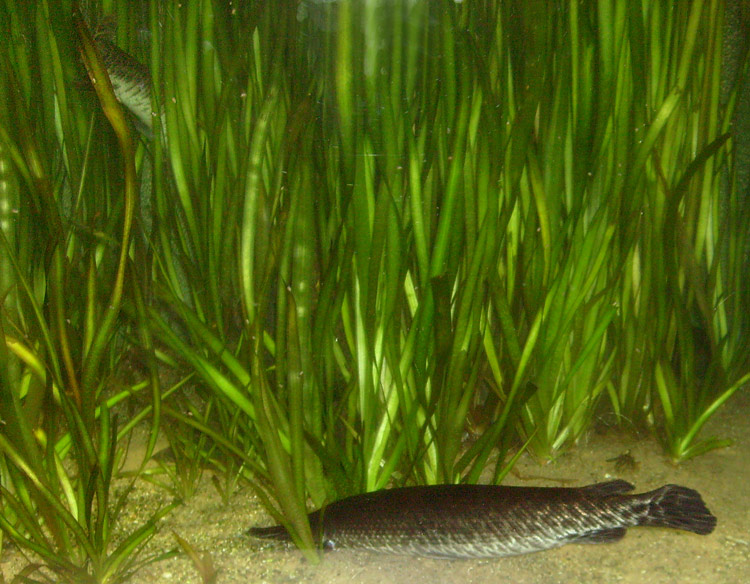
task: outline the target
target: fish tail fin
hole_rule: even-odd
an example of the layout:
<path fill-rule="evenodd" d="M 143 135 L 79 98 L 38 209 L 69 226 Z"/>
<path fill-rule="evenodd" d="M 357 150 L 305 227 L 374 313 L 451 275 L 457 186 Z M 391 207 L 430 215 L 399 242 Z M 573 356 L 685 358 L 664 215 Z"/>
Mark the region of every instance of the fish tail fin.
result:
<path fill-rule="evenodd" d="M 640 525 L 669 527 L 689 531 L 703 535 L 711 533 L 715 528 L 717 520 L 707 508 L 701 496 L 697 491 L 681 486 L 669 484 L 658 489 L 642 495 L 647 503 L 646 513 L 639 523 Z"/>
<path fill-rule="evenodd" d="M 291 537 L 288 531 L 282 525 L 273 525 L 275 526 L 263 527 L 251 527 L 247 533 L 257 538 L 281 541 L 291 541 Z"/>

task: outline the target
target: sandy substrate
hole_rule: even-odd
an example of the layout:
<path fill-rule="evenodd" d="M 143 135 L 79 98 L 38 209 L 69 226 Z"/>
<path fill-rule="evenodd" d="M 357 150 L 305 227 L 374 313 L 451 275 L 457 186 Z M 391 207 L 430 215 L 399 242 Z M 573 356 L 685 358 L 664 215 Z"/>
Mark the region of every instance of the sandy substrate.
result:
<path fill-rule="evenodd" d="M 739 394 L 711 421 L 705 433 L 734 439 L 734 445 L 676 466 L 670 463 L 652 438 L 639 438 L 617 432 L 592 435 L 587 442 L 543 469 L 525 457 L 517 464 L 518 476 L 510 476 L 505 483 L 529 486 L 560 486 L 559 479 L 573 480 L 571 487 L 620 477 L 636 484 L 639 493 L 672 482 L 697 489 L 719 521 L 714 533 L 706 537 L 666 529 L 632 528 L 623 541 L 608 545 L 574 545 L 529 555 L 491 560 L 437 560 L 342 551 L 326 553 L 318 566 L 308 563 L 298 551 L 278 544 L 261 543 L 243 534 L 250 525 L 270 523 L 249 489 L 240 489 L 225 506 L 206 473 L 196 494 L 167 517 L 148 549 L 161 550 L 175 547 L 174 531 L 201 552 L 210 554 L 218 573 L 216 582 L 230 584 L 303 582 L 337 584 L 341 583 L 476 584 L 491 583 L 540 584 L 632 583 L 737 584 L 750 582 L 750 415 L 750 393 Z M 199 575 L 185 553 L 141 570 L 131 581 L 135 583 L 202 583 Z M 144 482 L 132 493 L 122 521 L 136 525 L 170 498 L 166 493 Z M 17 550 L 6 550 L 2 557 L 2 571 L 8 583 L 24 563 Z M 610 460 L 627 452 L 635 459 L 635 467 L 619 468 Z"/>

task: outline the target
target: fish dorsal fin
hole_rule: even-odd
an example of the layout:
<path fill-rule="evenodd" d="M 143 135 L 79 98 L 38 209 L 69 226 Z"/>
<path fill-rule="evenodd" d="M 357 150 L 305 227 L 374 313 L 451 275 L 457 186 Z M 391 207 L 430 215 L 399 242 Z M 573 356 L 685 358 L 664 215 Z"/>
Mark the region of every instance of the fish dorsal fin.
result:
<path fill-rule="evenodd" d="M 614 480 L 612 481 L 602 482 L 579 488 L 591 495 L 600 496 L 609 496 L 626 493 L 635 489 L 634 485 L 624 480 Z"/>

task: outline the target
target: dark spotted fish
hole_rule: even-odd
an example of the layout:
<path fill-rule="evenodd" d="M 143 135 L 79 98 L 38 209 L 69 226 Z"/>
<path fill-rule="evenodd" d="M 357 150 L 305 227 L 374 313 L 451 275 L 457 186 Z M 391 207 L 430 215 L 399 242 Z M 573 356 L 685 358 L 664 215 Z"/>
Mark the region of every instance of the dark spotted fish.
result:
<path fill-rule="evenodd" d="M 111 81 L 115 95 L 118 99 L 136 119 L 140 131 L 148 137 L 152 137 L 153 120 L 151 104 L 151 76 L 148 68 L 114 44 L 104 38 L 97 38 L 96 44 Z"/>
<path fill-rule="evenodd" d="M 641 494 L 626 494 L 635 487 L 622 479 L 578 488 L 537 488 L 482 485 L 446 485 L 409 487 L 368 493 L 343 499 L 309 515 L 312 529 L 326 549 L 352 548 L 385 553 L 404 554 L 444 558 L 478 558 L 507 556 L 544 550 L 572 543 L 606 543 L 622 539 L 628 527 L 653 526 L 674 528 L 705 535 L 713 531 L 717 521 L 707 508 L 698 492 L 682 486 L 669 485 Z M 289 535 L 282 526 L 252 528 L 249 533 L 257 537 L 289 541 Z"/>

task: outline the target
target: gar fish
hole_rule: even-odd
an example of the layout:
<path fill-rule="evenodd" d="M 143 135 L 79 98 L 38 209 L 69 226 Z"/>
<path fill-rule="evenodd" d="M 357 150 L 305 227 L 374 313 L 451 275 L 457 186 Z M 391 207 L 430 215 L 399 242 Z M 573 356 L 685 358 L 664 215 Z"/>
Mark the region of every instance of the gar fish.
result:
<path fill-rule="evenodd" d="M 445 485 L 406 487 L 352 496 L 335 502 L 309 515 L 312 531 L 324 549 L 350 548 L 386 553 L 446 558 L 480 558 L 516 555 L 558 547 L 570 543 L 606 543 L 622 539 L 628 527 L 643 526 L 671 527 L 705 535 L 713 531 L 717 521 L 707 508 L 698 492 L 682 486 L 669 484 L 643 494 L 626 494 L 635 487 L 622 479 L 576 488 L 515 487 L 484 485 Z M 256 537 L 289 541 L 290 537 L 283 526 L 253 527 L 248 533 Z"/>

